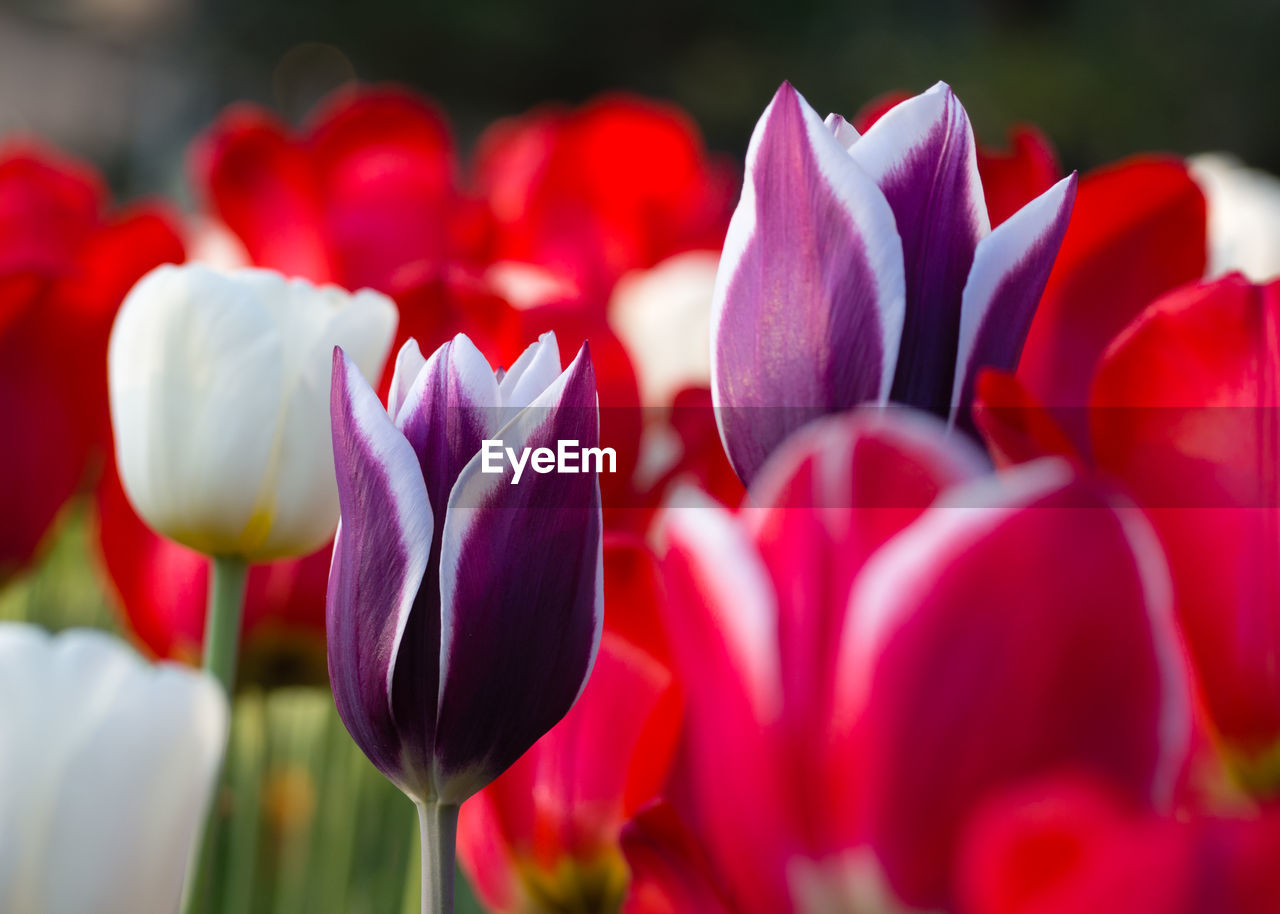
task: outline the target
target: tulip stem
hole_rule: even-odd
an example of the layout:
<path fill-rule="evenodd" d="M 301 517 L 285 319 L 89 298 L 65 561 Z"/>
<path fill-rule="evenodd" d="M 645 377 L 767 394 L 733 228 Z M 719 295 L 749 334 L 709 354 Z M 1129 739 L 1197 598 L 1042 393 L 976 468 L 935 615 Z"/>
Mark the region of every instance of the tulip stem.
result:
<path fill-rule="evenodd" d="M 226 556 L 212 556 L 209 577 L 209 593 L 205 622 L 203 668 L 218 680 L 230 699 L 233 694 L 248 567 L 248 563 L 242 558 Z M 201 837 L 189 866 L 181 909 L 184 914 L 198 914 L 207 910 L 209 905 L 219 830 L 218 796 L 226 781 L 225 771 L 220 771 L 214 797 L 207 812 Z"/>
<path fill-rule="evenodd" d="M 233 693 L 248 568 L 248 563 L 243 558 L 228 556 L 212 556 L 211 560 L 208 603 L 206 616 L 203 663 L 204 669 L 217 678 L 229 695 Z"/>
<path fill-rule="evenodd" d="M 417 803 L 420 824 L 422 877 L 421 894 L 423 914 L 453 914 L 456 843 L 459 805 L 429 801 Z"/>

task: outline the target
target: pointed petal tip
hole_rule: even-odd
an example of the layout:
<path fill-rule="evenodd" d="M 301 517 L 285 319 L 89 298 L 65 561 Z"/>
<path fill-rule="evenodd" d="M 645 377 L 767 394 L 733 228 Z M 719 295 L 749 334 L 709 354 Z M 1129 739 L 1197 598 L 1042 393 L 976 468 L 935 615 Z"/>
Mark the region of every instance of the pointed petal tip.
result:
<path fill-rule="evenodd" d="M 416 338 L 410 337 L 402 344 L 397 353 L 397 361 L 406 356 L 413 354 L 422 355 L 419 343 Z"/>
<path fill-rule="evenodd" d="M 784 80 L 776 91 L 767 109 L 771 110 L 779 104 L 795 104 L 804 98 L 790 81 Z"/>

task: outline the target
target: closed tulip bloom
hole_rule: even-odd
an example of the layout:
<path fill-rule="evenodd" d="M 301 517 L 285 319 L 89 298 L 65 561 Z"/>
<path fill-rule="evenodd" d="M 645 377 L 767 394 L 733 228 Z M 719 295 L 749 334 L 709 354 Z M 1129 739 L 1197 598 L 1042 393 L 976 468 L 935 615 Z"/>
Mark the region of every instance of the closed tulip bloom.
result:
<path fill-rule="evenodd" d="M 227 738 L 227 705 L 214 679 L 178 666 L 147 664 L 121 642 L 101 632 L 73 631 L 52 637 L 31 625 L 0 624 L 0 858 L 0 908 L 8 914 L 170 914 L 177 909 L 184 874 Z"/>
<path fill-rule="evenodd" d="M 720 908 L 740 914 L 957 910 L 951 882 L 965 824 L 986 799 L 1018 782 L 1067 766 L 1106 780 L 1134 806 L 1166 810 L 1187 756 L 1192 702 L 1171 612 L 1167 574 L 1155 536 L 1136 510 L 1062 460 L 1047 459 L 995 476 L 984 476 L 971 444 L 932 418 L 896 409 L 883 414 L 861 411 L 819 421 L 798 433 L 768 462 L 744 508 L 734 516 L 703 499 L 671 506 L 665 516 L 665 615 L 673 660 L 688 699 L 685 755 L 666 812 L 650 810 L 622 834 L 635 889 L 626 914 L 703 914 Z"/>
<path fill-rule="evenodd" d="M 341 344 L 364 372 L 376 377 L 389 350 L 397 319 L 394 303 L 371 290 L 350 294 L 332 286 L 319 287 L 263 269 L 221 273 L 195 264 L 162 267 L 145 276 L 126 298 L 112 332 L 108 356 L 111 410 L 119 472 L 130 501 L 148 524 L 170 538 L 205 553 L 259 561 L 313 552 L 332 535 L 338 514 L 327 410 L 332 348 Z"/>
<path fill-rule="evenodd" d="M 974 380 L 982 365 L 1013 369 L 1067 225 L 1075 192 L 1074 174 L 1058 182 L 991 230 L 971 127 L 962 106 L 944 83 L 893 107 L 862 135 L 837 115 L 824 121 L 788 83 L 782 86 L 758 123 L 748 150 L 743 194 L 728 231 L 713 303 L 712 377 L 721 434 L 736 471 L 747 482 L 782 439 L 811 418 L 867 402 L 892 401 L 918 407 L 967 425 Z"/>
<path fill-rule="evenodd" d="M 459 334 L 425 361 L 412 340 L 400 351 L 386 411 L 356 367 L 340 350 L 334 352 L 333 439 L 342 516 L 329 582 L 327 621 L 330 678 L 338 711 L 356 743 L 382 772 L 420 806 L 425 858 L 435 858 L 435 872 L 424 870 L 424 910 L 451 910 L 452 846 L 458 804 L 501 774 L 569 711 L 584 687 L 601 640 L 603 599 L 601 502 L 597 469 L 517 473 L 509 460 L 494 465 L 481 443 L 494 439 L 518 455 L 572 440 L 584 449 L 599 447 L 599 421 L 594 374 L 586 345 L 563 373 L 553 333 L 529 347 L 507 372 L 495 371 L 466 336 Z"/>
<path fill-rule="evenodd" d="M 1150 516 L 1170 559 L 1177 613 L 1195 665 L 1205 709 L 1237 778 L 1254 793 L 1271 796 L 1280 791 L 1280 579 L 1275 571 L 1280 549 L 1280 482 L 1276 458 L 1280 350 L 1274 330 L 1280 317 L 1280 282 L 1258 285 L 1236 273 L 1211 282 L 1190 284 L 1156 300 L 1106 349 L 1094 380 L 1090 414 L 1093 453 L 1100 467 L 1125 485 Z"/>

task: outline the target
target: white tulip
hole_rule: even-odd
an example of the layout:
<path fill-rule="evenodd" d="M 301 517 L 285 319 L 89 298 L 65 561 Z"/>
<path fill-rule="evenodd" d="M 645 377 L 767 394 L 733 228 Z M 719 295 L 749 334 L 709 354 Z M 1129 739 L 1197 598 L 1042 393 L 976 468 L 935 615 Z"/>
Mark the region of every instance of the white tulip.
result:
<path fill-rule="evenodd" d="M 108 354 L 110 401 L 118 467 L 126 491 L 137 512 L 158 532 L 200 551 L 258 561 L 311 552 L 332 536 L 339 515 L 330 437 L 329 400 L 333 348 L 339 345 L 368 377 L 379 377 L 398 322 L 394 303 L 370 289 L 352 294 L 257 268 L 222 272 L 197 264 L 160 267 L 143 277 L 124 301 L 112 331 Z"/>
<path fill-rule="evenodd" d="M 1245 165 L 1233 157 L 1221 154 L 1204 154 L 1190 158 L 1191 173 L 1205 194 L 1208 208 L 1209 276 L 1213 277 L 1239 270 L 1256 283 L 1280 276 L 1280 178 Z"/>
<path fill-rule="evenodd" d="M 188 858 L 199 833 L 226 742 L 229 710 L 222 689 L 207 675 L 171 664 L 148 665 L 120 640 L 99 631 L 79 630 L 51 636 L 37 627 L 17 623 L 0 623 L 0 910 L 8 914 L 171 914 L 177 909 Z"/>
<path fill-rule="evenodd" d="M 649 270 L 629 272 L 618 282 L 610 301 L 608 311 L 610 325 L 623 343 L 636 369 L 643 404 L 647 406 L 667 406 L 682 388 L 693 386 L 710 387 L 711 317 L 713 294 L 719 254 L 711 251 L 692 251 L 672 256 Z"/>

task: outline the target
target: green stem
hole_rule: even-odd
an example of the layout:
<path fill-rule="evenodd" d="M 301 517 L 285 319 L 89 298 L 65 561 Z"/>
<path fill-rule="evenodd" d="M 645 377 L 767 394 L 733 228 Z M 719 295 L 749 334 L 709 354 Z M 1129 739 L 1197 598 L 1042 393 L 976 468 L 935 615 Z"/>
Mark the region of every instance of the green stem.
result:
<path fill-rule="evenodd" d="M 422 883 L 421 888 L 422 914 L 453 914 L 456 843 L 459 806 L 432 801 L 418 804 L 421 844 Z"/>
<path fill-rule="evenodd" d="M 228 556 L 213 556 L 211 560 L 208 603 L 205 628 L 203 668 L 220 682 L 229 695 L 233 692 L 248 568 L 248 564 L 243 558 Z"/>
<path fill-rule="evenodd" d="M 205 623 L 203 669 L 215 677 L 232 700 L 249 563 L 242 558 L 229 556 L 213 556 L 210 561 L 209 592 Z M 200 840 L 189 868 L 181 910 L 185 914 L 199 914 L 208 910 L 217 847 L 219 798 L 226 780 L 224 772 L 220 772 Z"/>

